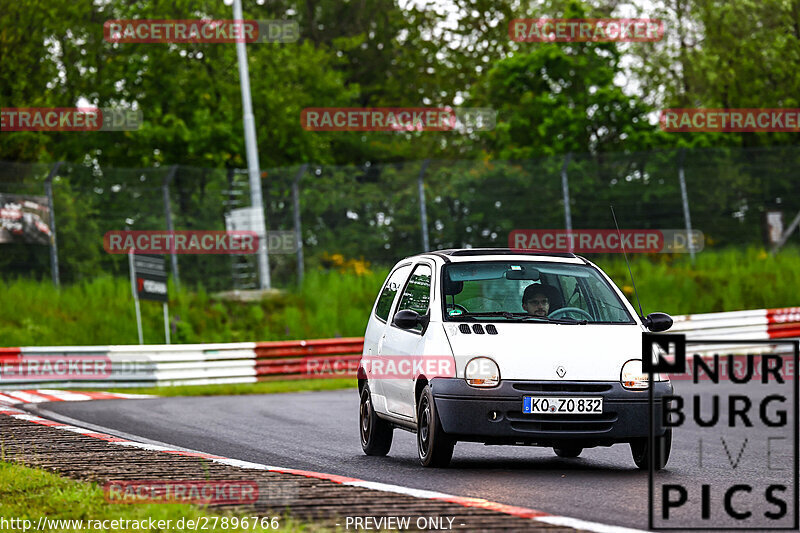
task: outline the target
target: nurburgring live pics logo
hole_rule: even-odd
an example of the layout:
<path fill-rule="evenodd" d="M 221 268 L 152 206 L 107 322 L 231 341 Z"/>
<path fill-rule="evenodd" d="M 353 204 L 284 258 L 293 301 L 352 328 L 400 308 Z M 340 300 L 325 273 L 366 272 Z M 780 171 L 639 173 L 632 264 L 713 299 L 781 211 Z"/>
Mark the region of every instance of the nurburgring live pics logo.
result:
<path fill-rule="evenodd" d="M 793 375 L 800 357 L 800 343 L 795 340 L 750 340 L 708 339 L 688 341 L 685 335 L 642 333 L 642 370 L 650 375 L 651 385 L 656 373 L 669 374 L 672 380 L 685 373 L 690 376 L 675 383 L 670 393 L 657 396 L 650 386 L 651 439 L 656 438 L 655 427 L 673 432 L 672 455 L 679 449 L 681 464 L 665 476 L 655 476 L 652 466 L 649 475 L 649 530 L 746 530 L 797 529 L 800 519 L 797 508 L 798 466 L 798 380 Z M 765 352 L 779 352 L 781 346 L 792 348 L 791 360 L 777 353 L 741 353 L 756 351 L 752 346 L 762 346 Z M 703 345 L 701 353 L 689 353 L 688 343 Z M 687 452 L 697 450 L 697 464 Z M 692 466 L 699 468 L 693 474 Z"/>

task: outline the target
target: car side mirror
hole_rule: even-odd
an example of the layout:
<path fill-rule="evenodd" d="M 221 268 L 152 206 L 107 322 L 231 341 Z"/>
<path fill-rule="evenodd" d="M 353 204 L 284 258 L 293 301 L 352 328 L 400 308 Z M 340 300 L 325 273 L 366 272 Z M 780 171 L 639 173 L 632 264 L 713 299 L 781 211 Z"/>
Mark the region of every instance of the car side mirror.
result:
<path fill-rule="evenodd" d="M 393 323 L 398 327 L 405 330 L 412 329 L 418 325 L 421 325 L 424 331 L 430 321 L 430 314 L 421 315 L 415 311 L 410 309 L 408 310 L 402 310 L 397 312 L 394 317 Z"/>
<path fill-rule="evenodd" d="M 662 332 L 667 330 L 673 326 L 673 320 L 671 316 L 665 313 L 657 312 L 648 314 L 643 320 L 643 325 L 652 332 Z"/>

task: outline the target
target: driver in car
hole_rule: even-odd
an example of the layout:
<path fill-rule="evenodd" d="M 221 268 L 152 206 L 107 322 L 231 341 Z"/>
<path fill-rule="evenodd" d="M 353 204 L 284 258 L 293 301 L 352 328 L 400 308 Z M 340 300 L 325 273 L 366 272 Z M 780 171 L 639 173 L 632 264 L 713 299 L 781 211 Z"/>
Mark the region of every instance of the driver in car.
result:
<path fill-rule="evenodd" d="M 551 299 L 551 287 L 539 284 L 531 284 L 525 290 L 522 299 L 522 308 L 530 315 L 544 317 L 548 316 L 550 311 Z"/>

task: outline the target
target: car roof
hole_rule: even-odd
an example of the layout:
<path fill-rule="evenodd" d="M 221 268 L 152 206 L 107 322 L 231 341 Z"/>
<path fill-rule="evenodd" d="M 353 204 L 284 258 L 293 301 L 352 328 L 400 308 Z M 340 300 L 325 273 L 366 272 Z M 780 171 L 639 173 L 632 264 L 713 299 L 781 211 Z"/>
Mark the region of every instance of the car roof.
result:
<path fill-rule="evenodd" d="M 425 256 L 432 256 L 437 257 L 446 263 L 472 261 L 477 259 L 485 261 L 532 260 L 538 260 L 576 264 L 587 264 L 586 260 L 581 257 L 569 252 L 556 252 L 540 250 L 513 249 L 507 248 L 463 248 L 461 249 L 447 249 L 427 252 L 410 257 L 409 259 Z"/>

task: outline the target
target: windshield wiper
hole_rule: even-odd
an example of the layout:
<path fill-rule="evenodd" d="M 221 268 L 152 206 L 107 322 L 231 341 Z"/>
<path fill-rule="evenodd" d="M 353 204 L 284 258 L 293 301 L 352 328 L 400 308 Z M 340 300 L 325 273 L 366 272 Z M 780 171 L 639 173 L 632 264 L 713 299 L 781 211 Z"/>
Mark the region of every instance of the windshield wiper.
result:
<path fill-rule="evenodd" d="M 555 319 L 549 318 L 548 320 L 554 323 L 567 324 L 573 324 L 584 325 L 590 323 L 585 319 L 579 319 L 567 318 Z"/>
<path fill-rule="evenodd" d="M 528 314 L 528 313 L 500 311 L 501 312 L 469 312 L 458 316 L 465 317 L 503 317 L 510 320 L 517 319 L 527 321 L 539 321 L 548 323 L 569 324 L 587 324 L 588 320 L 578 320 L 570 318 L 558 319 L 547 317 L 537 316 Z"/>
<path fill-rule="evenodd" d="M 497 311 L 495 312 L 467 312 L 460 315 L 456 315 L 454 316 L 469 317 L 495 317 L 514 318 L 515 314 L 510 312 L 504 311 Z"/>
<path fill-rule="evenodd" d="M 565 324 L 588 324 L 588 320 L 584 319 L 562 318 L 541 317 L 543 316 L 528 315 L 527 313 L 513 313 L 514 317 L 527 320 L 537 320 L 550 323 Z"/>

